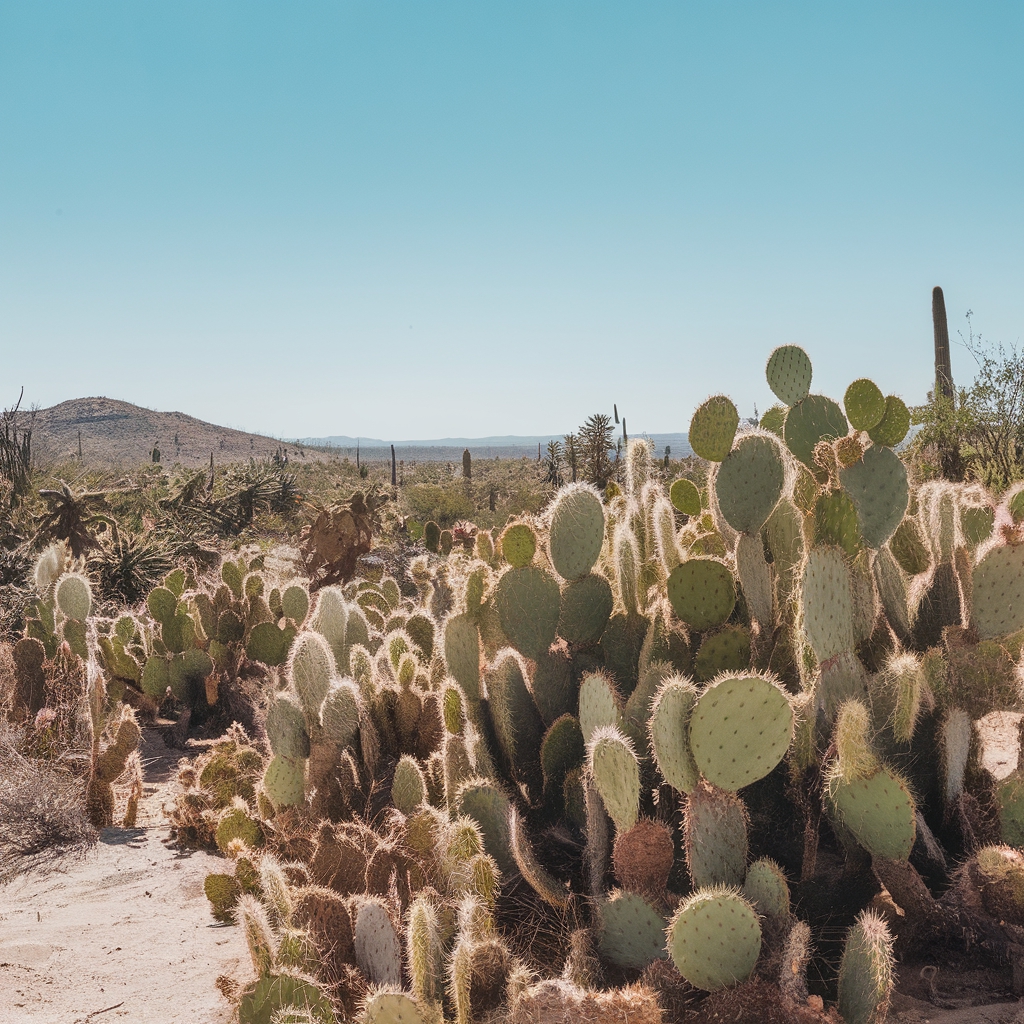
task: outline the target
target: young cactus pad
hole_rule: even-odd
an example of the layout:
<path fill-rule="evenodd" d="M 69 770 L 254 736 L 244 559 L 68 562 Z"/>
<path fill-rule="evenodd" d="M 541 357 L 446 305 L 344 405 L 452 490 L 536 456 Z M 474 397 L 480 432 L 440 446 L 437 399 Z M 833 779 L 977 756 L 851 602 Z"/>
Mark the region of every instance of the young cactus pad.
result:
<path fill-rule="evenodd" d="M 689 730 L 690 744 L 697 767 L 712 784 L 734 791 L 764 777 L 782 760 L 793 738 L 794 718 L 790 701 L 779 685 L 770 679 L 756 675 L 735 675 L 718 679 L 701 694 L 690 717 Z"/>
<path fill-rule="evenodd" d="M 694 412 L 689 429 L 688 440 L 693 451 L 698 457 L 715 462 L 720 462 L 730 453 L 739 421 L 739 415 L 733 402 L 727 397 L 720 395 L 708 399 Z"/>
<path fill-rule="evenodd" d="M 848 933 L 840 966 L 838 985 L 838 1005 L 844 1021 L 848 1024 L 878 1024 L 885 1019 L 893 983 L 892 971 L 893 965 L 892 947 L 893 939 L 884 920 L 873 911 L 863 911 Z"/>
<path fill-rule="evenodd" d="M 794 406 L 808 395 L 812 379 L 812 364 L 805 351 L 797 345 L 785 345 L 777 348 L 770 354 L 766 367 L 766 376 L 769 386 L 775 395 L 787 406 Z"/>
<path fill-rule="evenodd" d="M 678 971 L 693 986 L 710 992 L 747 980 L 761 952 L 761 928 L 754 908 L 735 890 L 717 887 L 698 891 L 683 902 L 668 928 L 668 950 Z"/>
<path fill-rule="evenodd" d="M 727 523 L 739 533 L 755 534 L 762 528 L 782 495 L 785 482 L 785 469 L 779 444 L 772 438 L 757 435 L 742 438 L 723 460 L 715 476 L 715 490 L 720 510 Z"/>
<path fill-rule="evenodd" d="M 515 568 L 522 568 L 530 564 L 533 560 L 536 549 L 536 535 L 530 526 L 525 523 L 516 523 L 506 528 L 501 537 L 501 550 L 505 560 Z"/>
<path fill-rule="evenodd" d="M 785 920 L 790 912 L 790 892 L 784 873 L 778 864 L 769 858 L 762 858 L 750 864 L 743 887 L 743 894 L 761 915 L 776 920 Z"/>
<path fill-rule="evenodd" d="M 889 448 L 873 445 L 864 452 L 861 460 L 840 471 L 840 479 L 843 487 L 853 500 L 864 542 L 870 547 L 877 549 L 892 537 L 903 518 L 909 503 L 909 490 L 906 469 L 901 459 Z"/>
<path fill-rule="evenodd" d="M 76 621 L 83 622 L 88 618 L 92 601 L 91 588 L 89 582 L 84 576 L 73 573 L 68 573 L 61 577 L 56 586 L 55 595 L 56 604 L 62 613 L 68 618 Z"/>
<path fill-rule="evenodd" d="M 801 401 L 788 411 L 784 427 L 784 439 L 792 454 L 806 466 L 813 467 L 813 453 L 818 442 L 824 439 L 834 440 L 847 434 L 848 426 L 845 416 L 837 404 L 825 396 L 811 395 Z"/>
<path fill-rule="evenodd" d="M 677 566 L 670 575 L 667 584 L 668 596 L 673 609 L 680 619 L 695 630 L 701 631 L 713 628 L 725 622 L 732 613 L 736 600 L 736 589 L 732 574 L 724 563 L 712 558 L 692 558 Z"/>
<path fill-rule="evenodd" d="M 869 431 L 880 423 L 886 411 L 886 398 L 875 383 L 865 377 L 849 384 L 844 396 L 844 405 L 847 417 L 852 427 L 858 431 Z"/>
<path fill-rule="evenodd" d="M 696 485 L 691 481 L 685 478 L 680 478 L 672 483 L 669 493 L 670 501 L 677 511 L 690 516 L 699 516 L 701 511 L 700 493 Z"/>
<path fill-rule="evenodd" d="M 549 551 L 555 571 L 565 580 L 580 579 L 592 570 L 600 555 L 605 527 L 603 503 L 595 490 L 584 484 L 572 484 L 560 490 L 553 501 L 550 514 Z"/>
<path fill-rule="evenodd" d="M 911 414 L 904 402 L 896 396 L 886 396 L 886 411 L 881 421 L 867 433 L 874 444 L 890 447 L 894 447 L 904 440 L 911 424 Z"/>

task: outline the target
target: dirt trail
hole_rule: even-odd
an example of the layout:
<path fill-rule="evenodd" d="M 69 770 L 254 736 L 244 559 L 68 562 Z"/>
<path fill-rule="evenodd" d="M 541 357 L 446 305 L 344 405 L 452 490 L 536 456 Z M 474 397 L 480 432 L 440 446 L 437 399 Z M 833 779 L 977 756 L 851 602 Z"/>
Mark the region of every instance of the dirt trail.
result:
<path fill-rule="evenodd" d="M 145 795 L 140 807 L 138 829 L 105 829 L 97 846 L 80 861 L 68 863 L 62 871 L 23 876 L 0 890 L 0 1023 L 27 1021 L 40 1024 L 100 1024 L 120 1020 L 150 1024 L 225 1024 L 232 1019 L 231 1007 L 214 984 L 220 974 L 245 979 L 251 971 L 240 929 L 213 923 L 203 891 L 203 879 L 209 871 L 223 870 L 223 859 L 203 852 L 182 853 L 169 843 L 169 829 L 159 809 L 173 791 L 174 770 L 180 754 L 165 747 L 159 735 L 146 730 L 142 754 L 146 765 Z"/>

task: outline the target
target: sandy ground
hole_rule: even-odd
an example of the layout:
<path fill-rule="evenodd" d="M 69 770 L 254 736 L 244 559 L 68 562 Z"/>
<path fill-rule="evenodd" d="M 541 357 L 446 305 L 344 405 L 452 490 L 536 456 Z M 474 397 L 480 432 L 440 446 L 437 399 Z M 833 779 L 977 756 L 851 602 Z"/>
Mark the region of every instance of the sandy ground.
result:
<path fill-rule="evenodd" d="M 223 870 L 223 859 L 201 852 L 182 853 L 172 846 L 159 807 L 167 799 L 178 753 L 168 750 L 157 735 L 147 732 L 143 754 L 148 766 L 139 829 L 105 829 L 97 846 L 80 861 L 69 863 L 62 871 L 24 876 L 0 891 L 0 1023 L 28 1021 L 40 1024 L 102 1024 L 117 1020 L 154 1024 L 225 1024 L 232 1019 L 232 1008 L 215 985 L 220 974 L 246 980 L 251 973 L 243 937 L 238 928 L 214 923 L 202 887 L 207 872 Z"/>

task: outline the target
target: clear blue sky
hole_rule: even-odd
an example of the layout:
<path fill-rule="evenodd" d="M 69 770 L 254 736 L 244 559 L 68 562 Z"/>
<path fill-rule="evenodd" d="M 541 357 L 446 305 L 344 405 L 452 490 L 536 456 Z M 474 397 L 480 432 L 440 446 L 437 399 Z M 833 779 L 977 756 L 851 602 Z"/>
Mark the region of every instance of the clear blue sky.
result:
<path fill-rule="evenodd" d="M 564 431 L 616 401 L 634 432 L 686 430 L 693 407 L 710 392 L 728 392 L 746 415 L 771 403 L 762 368 L 775 344 L 802 343 L 815 361 L 815 389 L 840 397 L 848 381 L 867 374 L 913 403 L 922 400 L 931 376 L 930 288 L 944 285 L 953 337 L 969 307 L 982 334 L 1014 345 L 1024 335 L 1024 3 L 773 3 L 293 2 L 53 3 L 0 0 L 0 406 L 12 402 L 20 385 L 39 406 L 96 393 L 286 437 L 336 433 L 394 438 Z M 970 357 L 955 350 L 954 375 L 969 379 Z"/>

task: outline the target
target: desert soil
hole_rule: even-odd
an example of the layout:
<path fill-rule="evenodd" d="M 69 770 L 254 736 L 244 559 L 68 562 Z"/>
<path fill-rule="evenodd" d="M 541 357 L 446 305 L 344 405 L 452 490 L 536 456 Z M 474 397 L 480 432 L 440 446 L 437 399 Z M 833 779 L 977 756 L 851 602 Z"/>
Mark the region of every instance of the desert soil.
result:
<path fill-rule="evenodd" d="M 219 975 L 245 980 L 252 973 L 241 930 L 213 922 L 202 884 L 207 872 L 224 870 L 222 858 L 203 852 L 183 852 L 174 847 L 160 807 L 174 792 L 174 772 L 180 753 L 167 749 L 158 733 L 146 731 L 143 752 L 146 769 L 145 797 L 140 806 L 139 828 L 104 830 L 97 845 L 82 858 L 54 872 L 25 875 L 0 890 L 0 1022 L 44 1024 L 98 1024 L 119 1020 L 142 1024 L 225 1024 L 232 1019 L 232 1007 L 215 985 Z"/>

